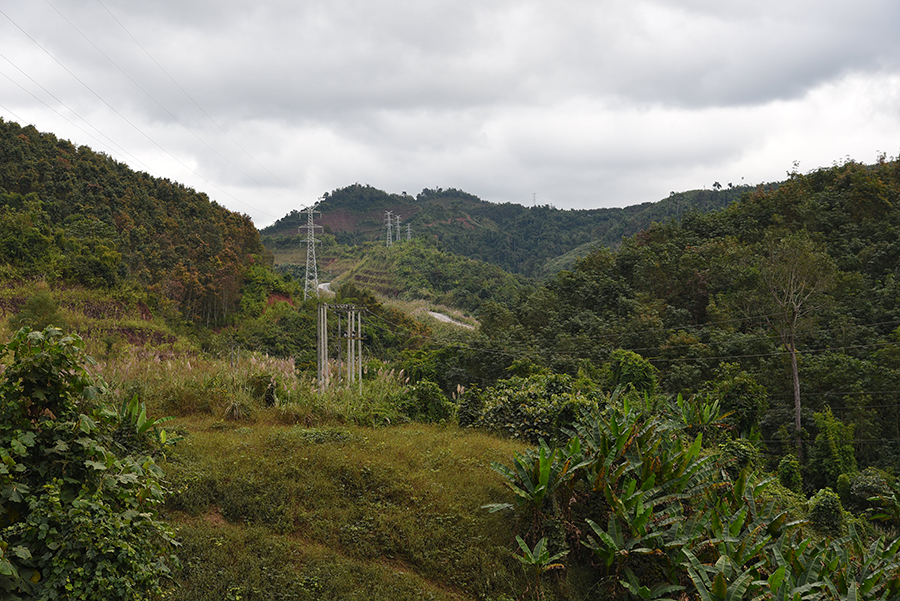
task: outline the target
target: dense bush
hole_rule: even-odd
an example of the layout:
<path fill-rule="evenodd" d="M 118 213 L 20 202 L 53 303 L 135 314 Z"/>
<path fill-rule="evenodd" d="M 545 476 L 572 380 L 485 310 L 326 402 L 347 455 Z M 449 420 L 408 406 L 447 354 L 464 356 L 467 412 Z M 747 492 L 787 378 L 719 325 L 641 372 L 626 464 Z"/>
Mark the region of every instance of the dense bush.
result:
<path fill-rule="evenodd" d="M 563 431 L 571 427 L 584 411 L 598 406 L 598 396 L 596 392 L 575 390 L 572 376 L 556 374 L 535 374 L 528 377 L 516 377 L 500 381 L 495 386 L 482 391 L 472 390 L 465 392 L 460 404 L 461 425 L 475 427 L 536 443 L 540 440 L 557 440 L 564 436 Z"/>
<path fill-rule="evenodd" d="M 808 516 L 811 523 L 818 529 L 823 532 L 833 535 L 839 535 L 843 521 L 842 507 L 839 496 L 830 488 L 827 487 L 818 491 L 808 502 L 809 511 Z"/>
<path fill-rule="evenodd" d="M 84 368 L 83 341 L 50 326 L 42 332 L 21 329 L 0 351 L 10 359 L 0 381 L 0 533 L 0 588 L 8 599 L 142 599 L 162 592 L 163 583 L 175 561 L 170 549 L 174 543 L 168 528 L 158 520 L 157 508 L 163 499 L 162 472 L 148 455 L 128 455 L 112 436 L 120 427 L 119 414 L 95 402 L 99 390 Z"/>
<path fill-rule="evenodd" d="M 407 417 L 416 421 L 431 423 L 438 423 L 449 419 L 453 416 L 454 406 L 434 382 L 427 380 L 421 380 L 416 384 L 408 387 L 401 408 Z"/>
<path fill-rule="evenodd" d="M 657 382 L 657 369 L 648 361 L 637 353 L 628 350 L 618 349 L 612 353 L 603 370 L 603 383 L 609 391 L 622 387 L 631 390 L 635 390 L 642 393 L 652 394 L 656 390 Z"/>
<path fill-rule="evenodd" d="M 782 458 L 778 465 L 778 474 L 779 482 L 786 488 L 795 492 L 801 492 L 803 484 L 799 463 L 794 456 L 790 455 Z"/>
<path fill-rule="evenodd" d="M 41 285 L 36 293 L 27 300 L 21 310 L 8 321 L 13 328 L 29 327 L 34 330 L 42 330 L 48 326 L 53 325 L 59 328 L 63 328 L 67 326 L 65 318 L 60 311 L 58 304 L 53 298 L 46 285 Z"/>
<path fill-rule="evenodd" d="M 900 590 L 899 539 L 887 544 L 884 540 L 866 541 L 850 524 L 848 537 L 829 539 L 828 535 L 839 535 L 842 524 L 841 502 L 831 490 L 825 488 L 809 502 L 809 520 L 825 537 L 803 538 L 797 521 L 788 521 L 788 509 L 760 500 L 771 480 L 757 480 L 745 469 L 732 480 L 725 477 L 718 454 L 701 454 L 702 435 L 689 436 L 687 427 L 668 416 L 647 416 L 629 406 L 626 398 L 622 405 L 588 415 L 575 426 L 576 435 L 560 446 L 547 445 L 515 455 L 513 467 L 494 463 L 494 469 L 505 477 L 517 503 L 491 505 L 492 510 L 515 509 L 526 537 L 543 549 L 558 524 L 564 524 L 568 549 L 566 560 L 570 568 L 586 564 L 594 566 L 599 598 L 620 600 L 685 598 L 710 600 L 789 599 L 899 599 Z M 537 561 L 521 542 L 527 564 Z"/>
<path fill-rule="evenodd" d="M 823 412 L 814 414 L 815 423 L 819 431 L 810 450 L 809 459 L 806 468 L 807 480 L 813 487 L 836 487 L 838 478 L 842 474 L 849 474 L 857 472 L 857 466 L 853 444 L 853 425 L 845 424 L 831 413 L 830 407 Z"/>

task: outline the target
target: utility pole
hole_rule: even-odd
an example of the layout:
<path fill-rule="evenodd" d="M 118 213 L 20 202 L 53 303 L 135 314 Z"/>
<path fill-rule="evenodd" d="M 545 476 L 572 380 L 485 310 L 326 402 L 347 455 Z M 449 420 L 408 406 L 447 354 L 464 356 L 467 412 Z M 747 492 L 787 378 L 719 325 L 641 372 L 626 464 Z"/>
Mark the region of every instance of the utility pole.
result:
<path fill-rule="evenodd" d="M 385 215 L 386 229 L 386 246 L 391 248 L 392 244 L 392 239 L 393 221 L 391 215 L 392 215 L 391 211 L 386 211 Z"/>
<path fill-rule="evenodd" d="M 329 309 L 337 315 L 338 357 L 336 382 L 342 382 L 341 373 L 348 388 L 356 383 L 362 391 L 362 335 L 361 310 L 354 305 L 344 304 L 329 305 L 323 303 L 318 306 L 317 340 L 318 346 L 318 379 L 319 389 L 322 393 L 331 386 L 332 377 L 328 346 L 329 328 Z M 346 340 L 346 366 L 342 368 L 343 360 L 341 339 Z M 340 316 L 342 312 L 346 314 L 346 329 L 342 329 Z"/>
<path fill-rule="evenodd" d="M 401 234 L 400 226 L 401 222 L 401 218 L 399 214 L 397 214 L 396 217 L 396 239 L 399 244 L 400 240 Z"/>
<path fill-rule="evenodd" d="M 304 301 L 310 296 L 310 286 L 311 284 L 317 298 L 319 297 L 317 267 L 315 252 L 315 243 L 319 241 L 315 237 L 315 228 L 322 227 L 314 224 L 314 213 L 319 212 L 314 210 L 314 206 L 310 206 L 306 211 L 308 215 L 307 224 L 298 229 L 307 229 L 307 235 L 306 239 L 307 245 L 307 255 L 305 279 L 304 290 Z"/>

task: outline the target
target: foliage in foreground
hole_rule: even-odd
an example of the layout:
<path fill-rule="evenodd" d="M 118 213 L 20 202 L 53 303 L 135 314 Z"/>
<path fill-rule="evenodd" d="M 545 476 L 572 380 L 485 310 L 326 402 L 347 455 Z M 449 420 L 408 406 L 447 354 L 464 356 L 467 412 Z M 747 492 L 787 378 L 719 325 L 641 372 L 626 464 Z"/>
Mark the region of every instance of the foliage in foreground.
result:
<path fill-rule="evenodd" d="M 718 455 L 701 453 L 702 434 L 688 435 L 690 423 L 682 418 L 644 417 L 626 401 L 620 406 L 586 415 L 564 447 L 552 447 L 543 442 L 540 447 L 515 456 L 513 467 L 495 463 L 494 469 L 503 476 L 516 498 L 515 505 L 501 504 L 489 506 L 494 511 L 514 507 L 527 540 L 548 539 L 552 544 L 550 552 L 569 552 L 570 564 L 585 563 L 597 566 L 598 587 L 612 599 L 666 599 L 686 595 L 706 601 L 756 599 L 900 599 L 900 539 L 867 541 L 850 523 L 847 536 L 829 539 L 835 527 L 829 523 L 813 537 L 801 534 L 799 521 L 788 521 L 788 511 L 760 500 L 771 480 L 759 480 L 745 469 L 732 481 Z M 836 496 L 828 490 L 824 494 L 838 503 Z"/>
<path fill-rule="evenodd" d="M 100 391 L 84 368 L 83 343 L 79 337 L 64 335 L 60 329 L 49 327 L 41 332 L 21 330 L 0 351 L 10 358 L 0 380 L 0 584 L 0 594 L 5 599 L 141 599 L 163 592 L 163 584 L 178 559 L 171 553 L 174 541 L 168 528 L 158 518 L 158 506 L 163 502 L 162 471 L 147 454 L 129 454 L 114 438 L 127 432 L 130 439 L 147 434 L 141 411 L 135 415 L 140 424 L 131 422 L 132 411 L 114 412 L 95 402 Z"/>

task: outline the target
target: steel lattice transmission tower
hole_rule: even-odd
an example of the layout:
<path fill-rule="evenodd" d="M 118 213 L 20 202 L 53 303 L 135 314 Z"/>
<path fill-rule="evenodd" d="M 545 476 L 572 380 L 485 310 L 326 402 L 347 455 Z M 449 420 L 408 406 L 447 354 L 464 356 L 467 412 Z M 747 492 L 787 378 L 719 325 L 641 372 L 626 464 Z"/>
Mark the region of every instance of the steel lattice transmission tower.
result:
<path fill-rule="evenodd" d="M 307 255 L 305 279 L 304 290 L 304 301 L 310 296 L 309 290 L 311 284 L 317 298 L 319 295 L 317 267 L 315 252 L 315 243 L 319 241 L 315 237 L 315 228 L 322 227 L 314 224 L 314 213 L 319 212 L 314 210 L 314 206 L 310 206 L 306 211 L 308 215 L 307 224 L 298 229 L 306 229 L 307 234 L 306 238 L 307 244 Z"/>
<path fill-rule="evenodd" d="M 386 233 L 386 246 L 391 248 L 392 244 L 392 239 L 393 221 L 391 216 L 393 212 L 389 211 L 385 211 Z"/>

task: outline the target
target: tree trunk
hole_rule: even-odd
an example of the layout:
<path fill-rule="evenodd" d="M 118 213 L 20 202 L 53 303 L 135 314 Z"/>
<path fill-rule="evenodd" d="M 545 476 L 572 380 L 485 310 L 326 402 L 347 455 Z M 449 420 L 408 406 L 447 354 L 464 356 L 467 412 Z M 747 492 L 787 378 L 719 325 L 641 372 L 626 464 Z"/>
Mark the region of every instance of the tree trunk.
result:
<path fill-rule="evenodd" d="M 795 428 L 797 455 L 798 462 L 802 462 L 803 458 L 801 430 L 802 430 L 801 417 L 801 408 L 800 385 L 796 349 L 794 345 L 794 341 L 792 336 L 789 347 L 791 362 L 794 398 Z"/>

